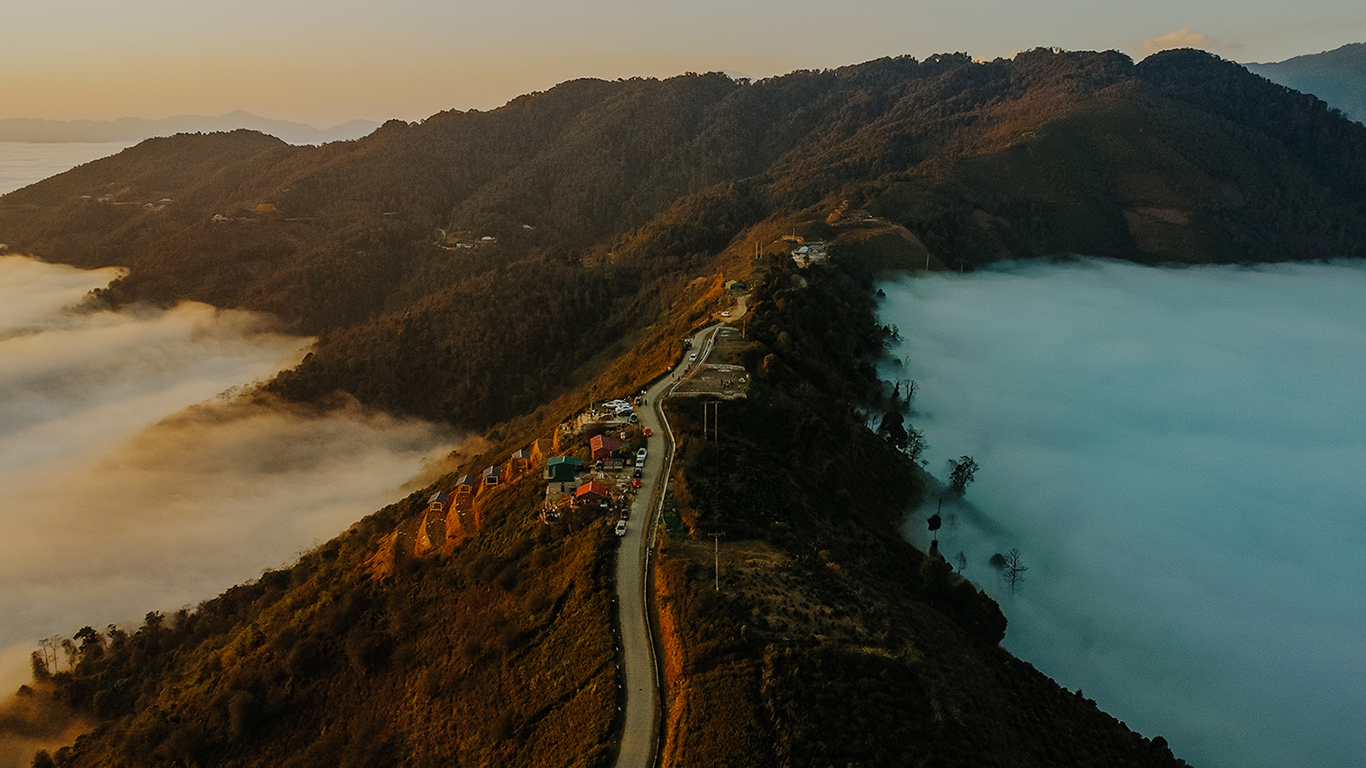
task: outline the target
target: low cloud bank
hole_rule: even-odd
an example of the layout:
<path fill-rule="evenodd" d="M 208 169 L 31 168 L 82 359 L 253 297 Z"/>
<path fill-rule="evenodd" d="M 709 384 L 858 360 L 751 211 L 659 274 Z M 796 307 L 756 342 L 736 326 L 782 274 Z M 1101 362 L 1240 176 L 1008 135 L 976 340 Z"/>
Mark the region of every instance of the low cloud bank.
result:
<path fill-rule="evenodd" d="M 167 311 L 72 312 L 87 291 L 110 281 L 110 272 L 90 273 L 13 257 L 0 258 L 0 488 L 0 579 L 6 586 L 0 597 L 0 643 L 6 693 L 27 677 L 27 654 L 41 637 L 119 622 L 135 622 L 151 610 L 171 611 L 200 602 L 269 568 L 291 563 L 298 553 L 343 531 L 347 525 L 427 482 L 455 437 L 431 424 L 373 414 L 356 407 L 320 415 L 308 409 L 245 402 L 230 395 L 239 387 L 297 362 L 310 340 L 274 333 L 265 317 L 190 304 Z"/>
<path fill-rule="evenodd" d="M 962 504 L 947 502 L 940 546 L 950 561 L 961 550 L 969 563 L 964 574 L 996 595 L 1011 622 L 1005 647 L 1147 735 L 1166 735 L 1178 755 L 1199 766 L 1352 766 L 1366 750 L 1366 614 L 1360 569 L 1366 555 L 1366 350 L 1366 265 L 1343 264 L 1163 269 L 1096 261 L 1064 266 L 1016 265 L 968 276 L 930 277 L 886 285 L 882 321 L 898 325 L 907 341 L 897 352 L 920 387 L 913 422 L 927 436 L 929 468 L 943 478 L 945 460 L 970 453 L 981 467 Z M 1020 590 L 1012 596 L 986 561 L 1016 547 L 1029 568 Z M 928 544 L 924 509 L 906 527 L 912 541 Z"/>
<path fill-rule="evenodd" d="M 84 143 L 36 143 L 25 141 L 0 140 L 0 196 L 69 170 L 82 164 L 117 153 L 137 143 L 132 141 Z"/>

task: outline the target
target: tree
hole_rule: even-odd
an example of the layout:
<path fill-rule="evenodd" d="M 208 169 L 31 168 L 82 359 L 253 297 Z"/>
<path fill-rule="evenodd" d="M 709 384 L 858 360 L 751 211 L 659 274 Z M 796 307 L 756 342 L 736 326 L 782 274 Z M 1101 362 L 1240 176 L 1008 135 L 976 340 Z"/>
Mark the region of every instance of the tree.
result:
<path fill-rule="evenodd" d="M 1024 582 L 1024 571 L 1029 569 L 1024 565 L 1020 551 L 1016 548 L 1013 548 L 1003 556 L 1003 564 L 1001 568 L 1001 577 L 1008 585 L 1012 594 L 1014 594 L 1018 586 Z"/>
<path fill-rule="evenodd" d="M 877 433 L 891 445 L 899 450 L 905 450 L 908 445 L 908 433 L 904 426 L 904 416 L 896 410 L 890 410 L 883 416 Z"/>
<path fill-rule="evenodd" d="M 933 541 L 937 544 L 937 532 L 940 528 L 942 524 L 942 519 L 941 515 L 943 498 L 941 496 L 936 513 L 927 519 L 928 528 L 934 536 Z"/>
<path fill-rule="evenodd" d="M 923 434 L 913 427 L 906 428 L 906 438 L 905 445 L 902 449 L 904 453 L 910 457 L 913 462 L 921 463 L 920 457 L 926 446 Z"/>
<path fill-rule="evenodd" d="M 31 664 L 32 676 L 35 681 L 45 681 L 51 677 L 51 672 L 49 668 L 43 651 L 36 650 L 31 653 Z"/>
<path fill-rule="evenodd" d="M 967 485 L 974 481 L 976 471 L 980 468 L 971 456 L 964 455 L 955 460 L 949 460 L 950 470 L 950 490 L 959 495 L 964 493 Z"/>
<path fill-rule="evenodd" d="M 960 575 L 963 572 L 967 564 L 967 559 L 964 551 L 959 550 L 955 557 L 955 561 L 957 565 L 957 570 Z"/>

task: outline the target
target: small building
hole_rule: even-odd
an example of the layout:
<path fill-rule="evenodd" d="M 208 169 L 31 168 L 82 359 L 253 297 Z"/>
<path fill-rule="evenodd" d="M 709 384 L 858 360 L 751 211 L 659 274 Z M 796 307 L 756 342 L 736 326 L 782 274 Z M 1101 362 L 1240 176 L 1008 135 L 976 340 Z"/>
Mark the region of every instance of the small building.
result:
<path fill-rule="evenodd" d="M 591 454 L 593 461 L 605 460 L 611 457 L 612 453 L 620 448 L 622 444 L 621 440 L 615 437 L 608 435 L 599 435 L 594 437 L 590 440 Z"/>
<path fill-rule="evenodd" d="M 476 489 L 476 483 L 470 475 L 466 474 L 458 478 L 454 493 L 456 503 L 462 503 L 469 500 L 473 495 Z"/>
<path fill-rule="evenodd" d="M 519 476 L 530 469 L 532 463 L 530 450 L 526 449 L 521 449 L 511 454 L 509 462 L 509 474 Z"/>
<path fill-rule="evenodd" d="M 438 491 L 429 498 L 427 512 L 435 514 L 444 514 L 449 507 L 450 498 L 449 494 L 443 491 Z"/>
<path fill-rule="evenodd" d="M 545 477 L 549 482 L 573 482 L 577 474 L 583 470 L 584 466 L 583 460 L 573 456 L 558 456 L 548 459 Z"/>
<path fill-rule="evenodd" d="M 481 474 L 481 482 L 483 487 L 486 488 L 500 484 L 503 478 L 503 472 L 500 466 L 496 465 L 492 465 L 484 470 Z"/>
<path fill-rule="evenodd" d="M 600 504 L 608 499 L 608 494 L 606 486 L 596 481 L 591 481 L 578 487 L 575 492 L 574 499 L 574 504 L 582 506 L 587 505 L 594 506 Z"/>

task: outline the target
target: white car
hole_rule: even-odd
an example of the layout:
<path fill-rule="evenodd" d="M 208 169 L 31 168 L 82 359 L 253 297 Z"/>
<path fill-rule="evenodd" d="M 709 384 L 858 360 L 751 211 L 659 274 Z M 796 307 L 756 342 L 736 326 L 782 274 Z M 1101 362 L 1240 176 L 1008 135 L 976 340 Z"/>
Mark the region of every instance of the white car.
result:
<path fill-rule="evenodd" d="M 615 527 L 615 531 L 616 535 L 620 537 L 625 536 L 627 529 L 627 522 L 624 520 L 619 520 Z"/>
<path fill-rule="evenodd" d="M 689 358 L 689 362 L 696 362 L 697 358 L 697 353 L 692 353 Z"/>
<path fill-rule="evenodd" d="M 730 318 L 732 313 L 728 310 L 721 312 L 721 317 L 726 318 Z"/>

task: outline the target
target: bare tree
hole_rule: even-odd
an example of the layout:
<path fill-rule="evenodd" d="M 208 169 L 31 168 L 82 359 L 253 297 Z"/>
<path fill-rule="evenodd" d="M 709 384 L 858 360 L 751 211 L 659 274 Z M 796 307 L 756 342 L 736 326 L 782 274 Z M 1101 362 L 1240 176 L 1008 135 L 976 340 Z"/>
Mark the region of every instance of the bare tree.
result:
<path fill-rule="evenodd" d="M 1003 558 L 1003 564 L 1001 568 L 1001 577 L 1008 585 L 1012 595 L 1016 592 L 1017 588 L 1024 583 L 1024 573 L 1029 568 L 1024 565 L 1020 551 L 1013 547 Z"/>
<path fill-rule="evenodd" d="M 46 668 L 52 673 L 56 673 L 59 659 L 58 650 L 61 646 L 63 638 L 59 635 L 55 635 L 50 637 L 40 640 L 39 644 Z"/>

